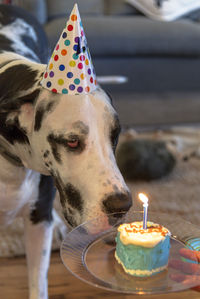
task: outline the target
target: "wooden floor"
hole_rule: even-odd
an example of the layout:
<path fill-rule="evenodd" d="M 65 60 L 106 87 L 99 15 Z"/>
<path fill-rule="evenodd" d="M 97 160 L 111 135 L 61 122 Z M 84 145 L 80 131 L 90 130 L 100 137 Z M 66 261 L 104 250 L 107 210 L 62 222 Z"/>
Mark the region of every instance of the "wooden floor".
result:
<path fill-rule="evenodd" d="M 79 299 L 86 298 L 84 299 L 101 298 L 121 298 L 127 299 L 132 298 L 137 298 L 140 296 L 127 295 L 123 295 L 102 290 L 91 286 L 84 283 L 76 278 L 68 272 L 65 268 L 62 263 L 58 252 L 53 252 L 51 259 L 51 263 L 49 273 L 49 299 L 71 299 L 75 298 Z M 7 259 L 3 258 L 0 258 L 0 299 L 28 299 L 28 291 L 27 280 L 26 263 L 25 258 L 22 257 L 18 258 L 11 258 Z M 191 290 L 183 292 L 167 294 L 161 295 L 141 296 L 141 299 L 186 299 L 200 299 L 200 293 Z"/>

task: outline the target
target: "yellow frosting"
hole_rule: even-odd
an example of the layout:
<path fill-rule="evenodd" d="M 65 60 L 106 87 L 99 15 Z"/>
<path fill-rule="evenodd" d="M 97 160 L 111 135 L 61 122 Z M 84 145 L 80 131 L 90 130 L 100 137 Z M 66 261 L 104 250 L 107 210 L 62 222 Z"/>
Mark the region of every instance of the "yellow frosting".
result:
<path fill-rule="evenodd" d="M 151 222 L 147 222 L 147 230 L 143 229 L 143 223 L 142 221 L 140 222 L 126 223 L 121 225 L 117 228 L 120 233 L 120 239 L 122 243 L 126 245 L 131 244 L 151 248 L 156 246 L 160 241 L 164 240 L 166 235 L 171 235 L 168 229 L 158 224 Z"/>

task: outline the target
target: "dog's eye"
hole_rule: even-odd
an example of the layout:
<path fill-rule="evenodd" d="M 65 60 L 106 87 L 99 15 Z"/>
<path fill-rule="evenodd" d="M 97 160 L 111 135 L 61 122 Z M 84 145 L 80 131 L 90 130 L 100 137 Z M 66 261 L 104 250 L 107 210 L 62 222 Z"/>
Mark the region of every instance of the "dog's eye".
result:
<path fill-rule="evenodd" d="M 72 149 L 74 149 L 78 148 L 79 144 L 79 140 L 75 138 L 68 140 L 67 143 L 68 147 Z"/>
<path fill-rule="evenodd" d="M 80 153 L 84 150 L 85 146 L 85 141 L 83 137 L 76 134 L 70 134 L 70 136 L 69 134 L 65 140 L 65 142 L 66 148 L 69 152 Z"/>

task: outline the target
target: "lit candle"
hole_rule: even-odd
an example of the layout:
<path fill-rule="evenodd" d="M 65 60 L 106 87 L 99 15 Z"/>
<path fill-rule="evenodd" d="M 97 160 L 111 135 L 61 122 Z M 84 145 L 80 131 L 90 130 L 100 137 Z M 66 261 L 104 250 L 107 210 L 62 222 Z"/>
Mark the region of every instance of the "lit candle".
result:
<path fill-rule="evenodd" d="M 148 207 L 148 198 L 145 194 L 141 193 L 138 194 L 139 199 L 143 202 L 143 229 L 147 229 L 147 223 Z"/>

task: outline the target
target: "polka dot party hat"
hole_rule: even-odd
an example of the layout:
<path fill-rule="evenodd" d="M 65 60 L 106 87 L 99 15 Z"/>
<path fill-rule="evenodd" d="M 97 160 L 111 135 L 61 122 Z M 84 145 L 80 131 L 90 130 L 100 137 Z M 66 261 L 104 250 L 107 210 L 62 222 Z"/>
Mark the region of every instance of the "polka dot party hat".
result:
<path fill-rule="evenodd" d="M 42 79 L 41 84 L 44 88 L 48 89 L 55 93 L 66 94 L 87 94 L 95 90 L 97 86 L 96 77 L 90 54 L 88 47 L 77 4 L 75 4 L 68 21 L 53 52 L 46 70 Z"/>

